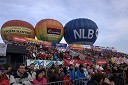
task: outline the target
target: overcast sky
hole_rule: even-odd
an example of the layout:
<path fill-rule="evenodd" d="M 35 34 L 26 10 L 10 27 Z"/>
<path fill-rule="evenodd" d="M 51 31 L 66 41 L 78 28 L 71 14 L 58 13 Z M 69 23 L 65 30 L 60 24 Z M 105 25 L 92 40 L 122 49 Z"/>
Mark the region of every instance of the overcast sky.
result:
<path fill-rule="evenodd" d="M 26 21 L 30 23 L 34 26 L 35 26 L 37 22 L 41 20 L 46 18 L 50 18 L 55 19 L 59 21 L 63 24 L 63 26 L 69 21 L 73 19 L 80 18 L 87 18 L 93 20 L 98 25 L 99 31 L 98 39 L 96 41 L 94 45 L 101 46 L 114 47 L 120 52 L 128 53 L 128 0 L 0 0 L 0 26 L 6 22 L 6 21 L 15 19 L 22 20 Z M 64 39 L 63 38 L 61 42 L 66 43 Z M 0 37 L 0 42 L 3 42 L 1 38 Z"/>

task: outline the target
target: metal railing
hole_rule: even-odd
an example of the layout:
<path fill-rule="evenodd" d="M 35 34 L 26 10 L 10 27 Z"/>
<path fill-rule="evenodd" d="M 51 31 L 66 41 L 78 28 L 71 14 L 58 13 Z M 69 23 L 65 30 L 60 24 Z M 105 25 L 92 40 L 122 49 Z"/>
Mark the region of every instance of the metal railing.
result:
<path fill-rule="evenodd" d="M 126 85 L 127 83 L 126 82 L 126 78 L 125 73 L 115 73 L 114 74 L 110 74 L 106 75 L 110 77 L 109 78 L 111 77 L 115 84 L 116 85 Z M 111 80 L 111 79 L 110 78 L 110 80 Z"/>
<path fill-rule="evenodd" d="M 67 80 L 69 81 L 62 81 L 50 82 L 46 84 L 42 84 L 45 85 L 87 85 L 87 81 L 88 83 L 89 79 L 84 79 L 86 78 L 82 79 L 77 79 L 73 81 Z M 126 82 L 126 78 L 124 73 L 116 73 L 112 74 L 107 74 L 108 78 L 111 76 L 113 77 L 111 77 L 115 84 L 116 85 L 128 85 Z M 37 85 L 39 85 L 38 83 Z M 110 80 L 111 80 L 111 79 L 110 78 Z"/>
<path fill-rule="evenodd" d="M 73 85 L 87 85 L 87 82 L 90 80 L 85 78 L 83 79 L 77 79 L 73 81 Z"/>
<path fill-rule="evenodd" d="M 62 81 L 50 82 L 42 85 L 87 85 L 88 79 L 77 79 L 73 81 L 70 80 L 66 81 Z M 36 84 L 39 85 L 41 84 Z"/>
<path fill-rule="evenodd" d="M 57 81 L 55 82 L 50 82 L 42 85 L 72 85 L 74 84 L 70 81 Z M 39 85 L 38 83 L 37 85 Z"/>

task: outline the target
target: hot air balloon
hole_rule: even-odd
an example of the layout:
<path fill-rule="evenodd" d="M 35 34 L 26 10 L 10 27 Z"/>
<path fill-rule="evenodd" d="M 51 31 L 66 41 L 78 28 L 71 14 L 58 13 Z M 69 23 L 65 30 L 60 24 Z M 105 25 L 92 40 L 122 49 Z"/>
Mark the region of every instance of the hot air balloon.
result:
<path fill-rule="evenodd" d="M 25 21 L 19 20 L 11 20 L 6 22 L 2 25 L 1 30 L 1 35 L 3 40 L 8 40 L 6 41 L 11 40 L 13 40 L 14 35 L 15 36 L 24 38 L 25 37 L 31 38 L 35 38 L 35 36 L 34 27 L 29 23 Z"/>
<path fill-rule="evenodd" d="M 35 30 L 37 39 L 51 42 L 56 42 L 56 43 L 60 42 L 62 38 L 64 33 L 64 29 L 62 25 L 59 21 L 52 19 L 46 19 L 39 21 L 36 25 Z"/>
<path fill-rule="evenodd" d="M 82 18 L 78 18 L 80 19 L 74 19 L 68 22 L 64 27 L 64 37 L 65 41 L 69 44 L 78 44 L 89 45 L 93 45 L 97 38 L 98 34 L 98 27 L 95 22 L 91 21 L 93 20 Z"/>

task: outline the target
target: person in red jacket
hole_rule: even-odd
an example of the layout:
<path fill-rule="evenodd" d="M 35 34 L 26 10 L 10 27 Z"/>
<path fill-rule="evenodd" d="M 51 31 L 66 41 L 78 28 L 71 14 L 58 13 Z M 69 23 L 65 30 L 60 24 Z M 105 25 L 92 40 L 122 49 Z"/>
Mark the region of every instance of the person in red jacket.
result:
<path fill-rule="evenodd" d="M 63 79 L 64 81 L 64 85 L 72 85 L 72 81 L 70 76 L 70 72 L 67 71 L 66 74 Z"/>
<path fill-rule="evenodd" d="M 9 80 L 7 76 L 5 76 L 7 75 L 3 73 L 3 70 L 1 66 L 0 68 L 0 85 L 9 85 Z"/>
<path fill-rule="evenodd" d="M 40 52 L 38 55 L 41 59 L 46 60 L 46 56 L 45 52 Z"/>

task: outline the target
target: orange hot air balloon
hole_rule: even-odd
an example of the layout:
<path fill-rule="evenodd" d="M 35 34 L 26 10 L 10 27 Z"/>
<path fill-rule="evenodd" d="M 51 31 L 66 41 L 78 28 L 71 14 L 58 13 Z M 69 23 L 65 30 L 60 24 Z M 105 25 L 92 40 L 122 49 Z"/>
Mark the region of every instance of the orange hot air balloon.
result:
<path fill-rule="evenodd" d="M 34 27 L 29 23 L 25 21 L 19 20 L 11 20 L 6 22 L 2 25 L 1 30 L 1 35 L 3 40 L 8 40 L 6 41 L 11 40 L 13 40 L 14 35 L 15 36 L 25 38 L 26 37 L 31 38 L 35 38 L 35 36 Z"/>
<path fill-rule="evenodd" d="M 52 19 L 46 19 L 39 21 L 36 25 L 35 30 L 37 39 L 46 41 L 55 42 L 60 42 L 64 34 L 64 30 L 63 26 L 59 21 Z"/>

